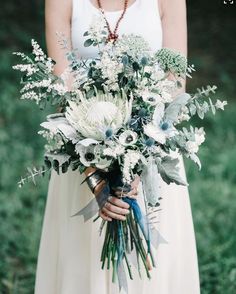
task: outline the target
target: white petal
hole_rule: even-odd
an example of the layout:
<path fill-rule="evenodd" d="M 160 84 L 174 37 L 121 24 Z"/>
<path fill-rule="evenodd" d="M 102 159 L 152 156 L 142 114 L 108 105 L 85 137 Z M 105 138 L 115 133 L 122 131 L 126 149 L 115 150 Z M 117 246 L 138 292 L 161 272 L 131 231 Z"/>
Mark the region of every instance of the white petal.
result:
<path fill-rule="evenodd" d="M 153 120 L 155 125 L 158 126 L 160 125 L 160 123 L 164 116 L 164 111 L 165 107 L 163 103 L 158 103 L 156 107 L 153 115 Z"/>
<path fill-rule="evenodd" d="M 149 125 L 144 126 L 144 133 L 148 136 L 152 138 L 156 141 L 161 144 L 165 144 L 166 140 L 166 136 L 165 132 L 164 132 L 158 127 L 152 124 L 147 124 Z"/>

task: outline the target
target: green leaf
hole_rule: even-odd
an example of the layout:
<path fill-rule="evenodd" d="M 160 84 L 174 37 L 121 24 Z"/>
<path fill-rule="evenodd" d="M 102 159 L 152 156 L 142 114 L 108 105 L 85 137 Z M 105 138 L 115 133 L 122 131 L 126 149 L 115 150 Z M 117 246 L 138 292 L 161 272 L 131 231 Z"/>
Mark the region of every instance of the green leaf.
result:
<path fill-rule="evenodd" d="M 196 106 L 192 103 L 191 103 L 188 108 L 189 108 L 189 109 L 191 116 L 195 115 L 196 113 Z"/>
<path fill-rule="evenodd" d="M 213 114 L 215 115 L 216 111 L 216 109 L 212 102 L 212 101 L 209 97 L 209 101 L 211 109 Z"/>
<path fill-rule="evenodd" d="M 190 154 L 186 157 L 188 157 L 195 163 L 196 163 L 200 171 L 201 169 L 201 163 L 199 157 L 194 153 Z"/>
<path fill-rule="evenodd" d="M 179 168 L 178 166 L 179 162 L 178 158 L 172 158 L 168 156 L 167 156 L 162 160 L 161 164 L 160 162 L 157 162 L 158 170 L 161 175 L 163 180 L 168 184 L 173 183 L 175 183 L 179 185 L 183 185 L 186 186 L 187 184 L 181 177 L 179 173 Z"/>
<path fill-rule="evenodd" d="M 84 42 L 84 46 L 87 47 L 91 46 L 93 44 L 93 40 L 89 39 L 88 39 Z"/>

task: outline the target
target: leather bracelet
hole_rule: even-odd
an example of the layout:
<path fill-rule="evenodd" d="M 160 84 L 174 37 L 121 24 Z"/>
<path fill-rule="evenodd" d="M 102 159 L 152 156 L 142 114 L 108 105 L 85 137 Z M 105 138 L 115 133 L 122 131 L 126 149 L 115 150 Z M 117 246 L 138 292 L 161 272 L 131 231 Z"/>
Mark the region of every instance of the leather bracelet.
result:
<path fill-rule="evenodd" d="M 95 171 L 95 172 L 90 175 L 86 178 L 86 183 L 87 181 L 88 186 L 92 192 L 93 194 L 94 192 L 94 191 L 98 184 L 102 182 L 102 181 L 106 179 L 105 174 L 102 172 L 98 170 Z"/>

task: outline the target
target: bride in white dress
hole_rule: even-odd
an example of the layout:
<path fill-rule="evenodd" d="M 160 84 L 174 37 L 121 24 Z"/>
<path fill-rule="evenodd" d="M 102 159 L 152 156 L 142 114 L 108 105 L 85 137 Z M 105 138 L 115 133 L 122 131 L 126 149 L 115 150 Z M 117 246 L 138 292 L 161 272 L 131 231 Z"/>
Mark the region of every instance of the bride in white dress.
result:
<path fill-rule="evenodd" d="M 103 240 L 103 236 L 99 236 L 100 219 L 94 223 L 91 219 L 85 223 L 82 217 L 71 217 L 79 210 L 87 204 L 94 196 L 85 184 L 81 185 L 84 176 L 77 171 L 70 171 L 66 174 L 58 175 L 53 170 L 50 180 L 38 260 L 35 289 L 35 294 L 119 294 L 118 284 L 112 283 L 111 271 L 101 269 L 100 256 Z M 128 281 L 129 294 L 200 294 L 199 279 L 194 231 L 187 187 L 179 186 L 174 184 L 168 185 L 160 180 L 161 209 L 158 213 L 158 220 L 157 227 L 166 242 L 161 242 L 156 253 L 157 267 L 151 270 L 151 281 L 144 276 L 141 280 L 136 272 L 133 281 Z M 153 51 L 164 47 L 172 48 L 186 54 L 186 15 L 185 0 L 130 0 L 125 14 L 119 25 L 118 34 L 131 33 L 142 35 L 149 43 Z M 55 72 L 60 75 L 67 66 L 66 58 L 58 43 L 56 32 L 62 32 L 70 40 L 72 48 L 77 48 L 81 58 L 94 57 L 98 54 L 96 48 L 92 47 L 87 48 L 83 46 L 84 40 L 83 33 L 87 31 L 93 16 L 101 13 L 98 8 L 96 0 L 46 0 L 46 29 L 48 53 L 57 63 Z M 113 29 L 123 10 L 124 1 L 106 0 L 101 0 L 107 20 Z M 113 206 L 100 214 L 104 219 L 119 218 L 124 218 L 126 210 L 122 205 Z M 139 192 L 137 198 L 141 203 L 141 183 L 137 180 L 133 185 L 132 193 L 135 197 L 136 186 Z M 180 158 L 180 165 L 182 176 L 186 177 L 182 158 Z M 152 179 L 158 186 L 157 178 Z"/>

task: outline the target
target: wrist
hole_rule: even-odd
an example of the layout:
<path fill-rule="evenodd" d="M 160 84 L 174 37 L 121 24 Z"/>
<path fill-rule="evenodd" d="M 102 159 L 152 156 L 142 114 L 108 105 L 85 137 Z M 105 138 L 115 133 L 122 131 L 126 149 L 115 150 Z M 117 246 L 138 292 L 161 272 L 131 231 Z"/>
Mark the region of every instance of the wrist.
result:
<path fill-rule="evenodd" d="M 93 193 L 95 196 L 96 198 L 97 196 L 105 186 L 107 182 L 104 180 L 103 180 L 98 184 L 97 185 L 94 189 Z"/>
<path fill-rule="evenodd" d="M 101 186 L 98 186 L 103 183 L 103 186 L 106 182 L 106 175 L 103 171 L 96 169 L 92 169 L 94 170 L 88 170 L 87 172 L 87 176 L 85 180 L 87 182 L 88 186 L 93 194 L 94 193 L 95 193 L 96 188 Z"/>

